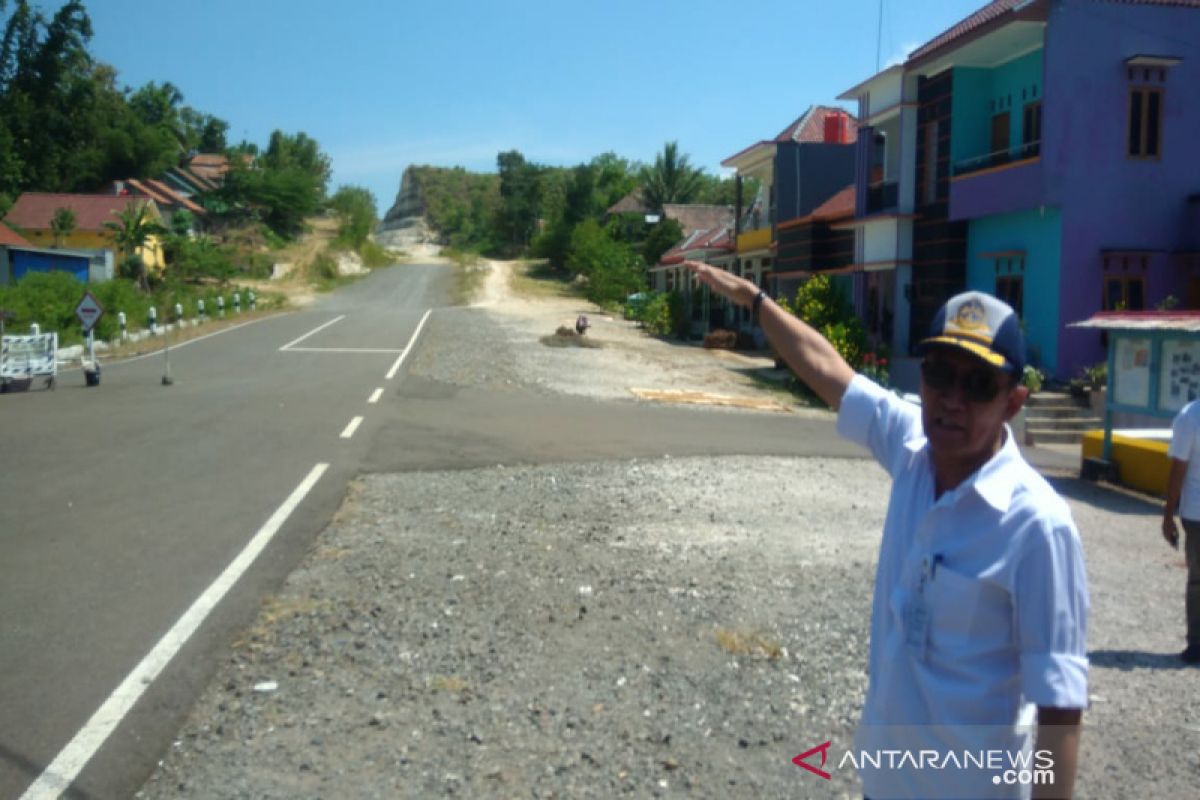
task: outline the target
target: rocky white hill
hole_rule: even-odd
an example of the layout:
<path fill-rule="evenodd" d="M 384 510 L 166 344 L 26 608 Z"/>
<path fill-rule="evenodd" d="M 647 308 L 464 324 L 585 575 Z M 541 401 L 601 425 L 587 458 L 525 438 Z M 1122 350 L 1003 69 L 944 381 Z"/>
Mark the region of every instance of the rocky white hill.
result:
<path fill-rule="evenodd" d="M 437 234 L 428 224 L 425 218 L 425 209 L 418 184 L 409 168 L 403 174 L 399 191 L 393 205 L 376 228 L 374 236 L 378 244 L 385 248 L 413 253 L 425 251 L 439 244 Z"/>

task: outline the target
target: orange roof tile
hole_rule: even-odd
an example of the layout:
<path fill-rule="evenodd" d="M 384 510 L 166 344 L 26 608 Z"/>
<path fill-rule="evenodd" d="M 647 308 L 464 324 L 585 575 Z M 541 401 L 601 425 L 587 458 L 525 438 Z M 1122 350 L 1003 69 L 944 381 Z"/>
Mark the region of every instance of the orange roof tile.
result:
<path fill-rule="evenodd" d="M 26 240 L 15 231 L 5 224 L 0 221 L 0 246 L 8 246 L 29 247 L 33 245 Z"/>
<path fill-rule="evenodd" d="M 151 179 L 143 181 L 146 185 L 155 189 L 166 196 L 170 204 L 181 206 L 194 214 L 201 215 L 206 214 L 206 210 L 195 202 L 181 194 L 164 182 L 159 180 Z"/>
<path fill-rule="evenodd" d="M 837 192 L 828 200 L 816 208 L 811 215 L 814 220 L 829 221 L 853 216 L 856 208 L 856 186 L 852 184 Z"/>
<path fill-rule="evenodd" d="M 98 232 L 105 231 L 104 223 L 115 221 L 115 215 L 123 211 L 132 204 L 149 203 L 155 217 L 160 216 L 158 209 L 152 200 L 139 197 L 104 195 L 36 193 L 27 191 L 19 197 L 5 219 L 16 226 L 28 230 L 49 230 L 54 213 L 60 208 L 70 208 L 76 214 L 76 230 Z"/>

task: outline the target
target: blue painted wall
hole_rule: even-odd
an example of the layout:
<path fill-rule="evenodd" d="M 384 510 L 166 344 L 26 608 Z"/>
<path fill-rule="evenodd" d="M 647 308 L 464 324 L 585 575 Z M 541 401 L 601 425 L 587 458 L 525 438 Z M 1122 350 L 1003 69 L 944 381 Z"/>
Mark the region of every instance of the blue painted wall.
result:
<path fill-rule="evenodd" d="M 839 191 L 855 182 L 856 144 L 778 143 L 774 167 L 774 184 L 776 195 L 776 224 L 804 217 Z"/>
<path fill-rule="evenodd" d="M 991 120 L 994 115 L 1006 111 L 1010 113 L 1010 150 L 1016 151 L 1022 143 L 1024 104 L 1040 100 L 1043 90 L 1043 50 L 1039 49 L 992 69 L 958 68 L 954 70 L 952 109 L 951 153 L 952 163 L 956 164 L 966 159 L 985 155 L 991 151 Z"/>
<path fill-rule="evenodd" d="M 61 253 L 49 254 L 51 253 L 27 251 L 13 248 L 9 252 L 13 280 L 18 280 L 28 272 L 66 271 L 71 273 L 82 283 L 88 283 L 90 259 L 85 256 L 69 255 Z"/>
<path fill-rule="evenodd" d="M 982 257 L 982 253 L 1023 250 L 1025 255 L 1022 316 L 1030 362 L 1049 374 L 1054 374 L 1058 365 L 1058 334 L 1062 224 L 1060 211 L 1047 207 L 1044 211 L 1035 210 L 985 217 L 971 221 L 968 228 L 967 288 L 995 294 L 996 285 L 996 259 Z"/>

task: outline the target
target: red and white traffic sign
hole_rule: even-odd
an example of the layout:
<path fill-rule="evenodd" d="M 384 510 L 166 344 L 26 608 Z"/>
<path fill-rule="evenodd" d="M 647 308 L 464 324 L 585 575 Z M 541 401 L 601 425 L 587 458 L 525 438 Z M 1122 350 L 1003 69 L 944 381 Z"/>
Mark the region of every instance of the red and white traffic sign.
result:
<path fill-rule="evenodd" d="M 103 315 L 103 310 L 96 298 L 88 290 L 75 309 L 75 313 L 82 325 L 85 334 L 91 331 Z"/>

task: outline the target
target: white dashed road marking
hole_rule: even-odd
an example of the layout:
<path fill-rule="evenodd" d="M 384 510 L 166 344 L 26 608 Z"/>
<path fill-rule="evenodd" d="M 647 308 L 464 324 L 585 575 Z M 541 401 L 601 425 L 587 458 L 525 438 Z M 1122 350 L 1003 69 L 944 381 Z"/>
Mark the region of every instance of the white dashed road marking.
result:
<path fill-rule="evenodd" d="M 340 438 L 345 439 L 351 438 L 363 420 L 363 416 L 355 416 L 350 422 L 343 431 L 340 436 Z"/>
<path fill-rule="evenodd" d="M 380 388 L 376 388 L 369 398 L 368 401 L 369 404 L 374 404 L 378 402 L 383 393 L 383 387 L 378 387 Z"/>

